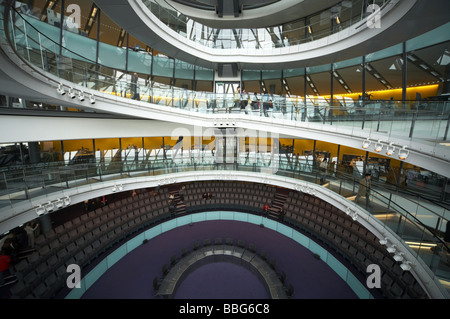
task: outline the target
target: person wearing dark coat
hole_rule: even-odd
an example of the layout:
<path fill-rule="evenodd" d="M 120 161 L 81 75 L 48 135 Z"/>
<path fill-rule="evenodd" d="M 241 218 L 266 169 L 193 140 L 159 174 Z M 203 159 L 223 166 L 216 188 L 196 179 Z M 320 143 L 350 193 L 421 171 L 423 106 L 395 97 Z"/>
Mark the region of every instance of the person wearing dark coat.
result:
<path fill-rule="evenodd" d="M 450 243 L 450 222 L 447 222 L 446 226 L 446 230 L 444 236 L 444 241 Z"/>

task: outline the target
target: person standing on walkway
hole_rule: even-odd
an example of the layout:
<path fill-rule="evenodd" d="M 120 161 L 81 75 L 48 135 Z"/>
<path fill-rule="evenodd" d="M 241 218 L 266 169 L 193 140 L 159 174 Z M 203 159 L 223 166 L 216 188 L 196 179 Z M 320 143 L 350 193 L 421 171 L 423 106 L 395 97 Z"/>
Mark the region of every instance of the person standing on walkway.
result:
<path fill-rule="evenodd" d="M 364 177 L 364 178 L 359 181 L 359 187 L 357 195 L 355 199 L 356 203 L 361 197 L 365 197 L 366 201 L 366 207 L 369 207 L 370 196 L 371 182 L 371 175 L 370 173 L 366 173 Z"/>

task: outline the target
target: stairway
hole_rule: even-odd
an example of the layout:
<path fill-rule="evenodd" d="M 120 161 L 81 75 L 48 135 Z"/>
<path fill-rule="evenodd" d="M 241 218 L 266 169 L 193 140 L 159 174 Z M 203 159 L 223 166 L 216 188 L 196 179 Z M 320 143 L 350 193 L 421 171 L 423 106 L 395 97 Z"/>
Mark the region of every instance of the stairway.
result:
<path fill-rule="evenodd" d="M 174 201 L 176 206 L 175 208 L 174 215 L 178 215 L 186 213 L 186 206 L 184 202 L 184 201 L 181 200 L 181 195 L 180 197 L 179 189 L 171 191 L 174 195 Z"/>
<path fill-rule="evenodd" d="M 285 202 L 288 196 L 286 190 L 281 189 L 277 189 L 276 193 L 271 203 L 269 211 L 269 215 L 277 218 L 279 217 L 279 213 Z"/>

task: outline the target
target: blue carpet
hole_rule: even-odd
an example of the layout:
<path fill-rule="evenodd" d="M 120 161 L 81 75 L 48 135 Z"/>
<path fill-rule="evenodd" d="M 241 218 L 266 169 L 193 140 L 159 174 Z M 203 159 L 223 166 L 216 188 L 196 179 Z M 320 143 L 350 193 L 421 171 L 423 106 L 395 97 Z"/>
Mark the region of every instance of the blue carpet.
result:
<path fill-rule="evenodd" d="M 169 264 L 171 255 L 180 256 L 181 250 L 185 248 L 192 249 L 193 245 L 196 240 L 202 241 L 209 237 L 213 242 L 216 237 L 244 240 L 247 245 L 251 243 L 255 245 L 258 251 L 263 250 L 267 253 L 267 257 L 275 258 L 277 271 L 284 271 L 287 276 L 287 283 L 293 284 L 295 290 L 293 298 L 324 299 L 353 299 L 357 297 L 347 284 L 324 262 L 315 258 L 311 252 L 291 239 L 284 236 L 272 230 L 248 223 L 232 221 L 206 221 L 176 228 L 160 235 L 133 250 L 114 265 L 86 291 L 82 298 L 89 299 L 101 298 L 140 299 L 155 298 L 152 283 L 155 276 L 161 277 L 161 270 L 164 264 Z M 187 278 L 186 287 L 181 291 L 180 298 L 192 298 L 182 291 L 187 291 L 191 285 L 195 285 L 198 291 L 211 289 L 211 281 L 205 280 L 199 280 L 200 273 L 191 278 Z M 214 298 L 228 298 L 224 295 L 215 295 Z M 227 294 L 231 287 L 224 290 Z M 192 299 L 199 295 L 193 294 Z M 255 292 L 259 297 L 260 292 Z"/>
<path fill-rule="evenodd" d="M 256 275 L 249 270 L 241 266 L 232 263 L 222 262 L 216 262 L 201 266 L 186 277 L 176 291 L 174 298 L 177 299 L 270 299 L 270 295 L 265 288 Z"/>

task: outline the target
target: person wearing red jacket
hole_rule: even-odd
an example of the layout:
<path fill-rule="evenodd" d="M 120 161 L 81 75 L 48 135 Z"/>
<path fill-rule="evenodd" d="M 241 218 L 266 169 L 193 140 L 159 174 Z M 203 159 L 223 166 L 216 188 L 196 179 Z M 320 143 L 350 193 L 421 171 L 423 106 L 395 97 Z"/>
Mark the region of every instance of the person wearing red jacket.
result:
<path fill-rule="evenodd" d="M 0 256 L 0 286 L 4 285 L 5 281 L 4 276 L 4 272 L 9 269 L 11 261 L 11 258 L 7 255 L 3 254 L 3 251 Z"/>

